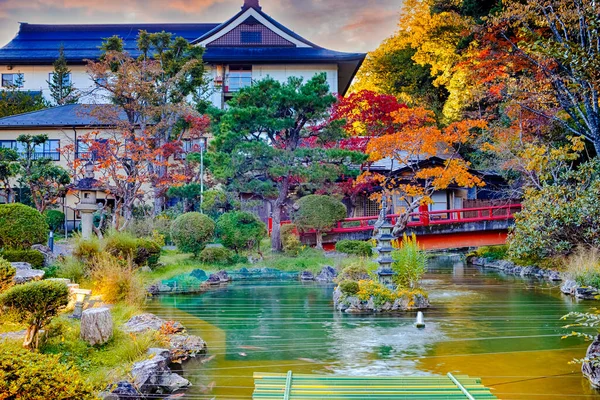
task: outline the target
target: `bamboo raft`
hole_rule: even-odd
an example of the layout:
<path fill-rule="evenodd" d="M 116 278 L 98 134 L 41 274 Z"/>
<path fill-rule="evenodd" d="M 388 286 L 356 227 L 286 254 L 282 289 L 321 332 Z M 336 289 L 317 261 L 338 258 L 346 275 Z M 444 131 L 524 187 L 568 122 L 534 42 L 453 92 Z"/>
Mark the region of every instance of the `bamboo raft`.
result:
<path fill-rule="evenodd" d="M 315 399 L 331 399 L 335 400 L 358 399 L 461 399 L 474 400 L 497 399 L 488 389 L 482 385 L 480 379 L 466 376 L 455 376 L 449 373 L 444 377 L 353 377 L 308 375 L 294 374 L 290 370 L 287 374 L 267 373 L 254 373 L 255 385 L 253 400 L 273 399 L 284 400 Z"/>

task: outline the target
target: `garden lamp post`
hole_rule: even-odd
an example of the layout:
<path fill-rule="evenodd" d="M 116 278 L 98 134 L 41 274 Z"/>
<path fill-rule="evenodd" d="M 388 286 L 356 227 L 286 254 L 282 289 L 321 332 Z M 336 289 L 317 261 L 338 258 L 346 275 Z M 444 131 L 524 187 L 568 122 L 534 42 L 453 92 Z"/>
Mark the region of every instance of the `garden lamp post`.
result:
<path fill-rule="evenodd" d="M 76 209 L 80 211 L 81 221 L 82 237 L 85 241 L 91 239 L 93 231 L 93 223 L 94 213 L 98 210 L 97 199 L 97 192 L 99 191 L 98 182 L 94 177 L 94 167 L 92 162 L 88 162 L 85 166 L 85 174 L 84 178 L 78 181 L 75 186 L 74 189 L 79 191 L 80 200 L 76 207 Z"/>
<path fill-rule="evenodd" d="M 393 260 L 391 253 L 393 250 L 391 243 L 394 238 L 392 231 L 395 226 L 386 221 L 378 228 L 378 233 L 376 237 L 378 245 L 377 249 L 379 256 L 377 260 L 379 267 L 377 271 L 380 283 L 389 286 L 393 284 L 392 277 L 393 279 L 393 271 L 391 267 Z"/>

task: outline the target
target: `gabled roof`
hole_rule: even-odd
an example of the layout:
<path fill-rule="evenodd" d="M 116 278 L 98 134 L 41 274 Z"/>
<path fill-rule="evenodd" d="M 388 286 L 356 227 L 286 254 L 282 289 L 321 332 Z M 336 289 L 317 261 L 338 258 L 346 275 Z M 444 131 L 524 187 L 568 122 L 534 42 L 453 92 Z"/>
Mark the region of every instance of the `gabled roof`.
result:
<path fill-rule="evenodd" d="M 70 104 L 11 116 L 0 118 L 0 130 L 22 128 L 35 128 L 88 127 L 106 127 L 110 125 L 100 120 L 95 116 L 100 108 L 104 108 L 109 107 L 114 108 L 115 106 L 107 104 Z M 123 121 L 127 120 L 126 114 L 120 110 L 120 117 Z"/>

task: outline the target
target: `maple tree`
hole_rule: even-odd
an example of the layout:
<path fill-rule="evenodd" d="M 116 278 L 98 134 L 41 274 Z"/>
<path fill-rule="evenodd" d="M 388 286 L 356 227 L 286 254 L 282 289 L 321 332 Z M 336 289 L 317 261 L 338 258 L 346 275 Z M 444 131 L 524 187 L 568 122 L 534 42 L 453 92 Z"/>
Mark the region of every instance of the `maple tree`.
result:
<path fill-rule="evenodd" d="M 387 175 L 365 171 L 359 179 L 359 183 L 367 179 L 378 182 L 382 190 L 376 197 L 397 195 L 404 205 L 403 211 L 397 219 L 393 234 L 399 237 L 405 229 L 411 215 L 420 205 L 433 203 L 431 197 L 434 192 L 446 189 L 452 185 L 463 187 L 483 186 L 482 180 L 470 171 L 470 164 L 459 155 L 460 146 L 472 141 L 475 130 L 486 128 L 486 123 L 481 120 L 465 120 L 453 123 L 444 128 L 439 128 L 436 123 L 435 115 L 432 111 L 419 107 L 415 108 L 402 108 L 392 113 L 394 124 L 401 127 L 393 133 L 385 134 L 371 139 L 367 147 L 370 162 L 388 158 L 401 165 L 402 175 Z"/>

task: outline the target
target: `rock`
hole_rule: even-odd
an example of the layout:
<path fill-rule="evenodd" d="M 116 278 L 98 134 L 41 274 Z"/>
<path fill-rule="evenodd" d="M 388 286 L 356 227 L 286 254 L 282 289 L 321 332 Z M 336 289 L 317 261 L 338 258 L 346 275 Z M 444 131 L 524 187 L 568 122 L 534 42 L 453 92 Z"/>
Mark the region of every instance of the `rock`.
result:
<path fill-rule="evenodd" d="M 40 252 L 44 257 L 44 267 L 48 267 L 54 263 L 55 259 L 56 258 L 51 249 L 47 246 L 40 244 L 36 244 L 32 246 L 31 245 L 31 249 Z"/>
<path fill-rule="evenodd" d="M 194 357 L 200 354 L 204 354 L 207 349 L 207 344 L 203 339 L 197 336 L 184 334 L 175 334 L 170 336 L 169 341 L 169 345 L 170 357 L 172 362 L 179 362 L 184 361 L 191 357 Z"/>
<path fill-rule="evenodd" d="M 150 330 L 158 331 L 165 322 L 167 322 L 151 313 L 145 313 L 133 317 L 129 320 L 123 325 L 123 331 L 131 333 L 138 333 Z"/>
<path fill-rule="evenodd" d="M 140 394 L 136 389 L 133 384 L 127 381 L 121 381 L 117 383 L 115 388 L 110 392 L 109 396 L 105 397 L 104 396 L 105 400 L 140 400 L 143 398 Z"/>
<path fill-rule="evenodd" d="M 577 282 L 569 279 L 564 281 L 560 287 L 561 292 L 568 295 L 575 295 L 575 292 L 578 286 Z"/>
<path fill-rule="evenodd" d="M 591 287 L 577 287 L 575 290 L 575 296 L 580 299 L 589 300 L 596 300 L 599 295 L 600 295 L 596 289 Z"/>
<path fill-rule="evenodd" d="M 102 308 L 96 308 L 88 309 L 82 312 L 81 321 L 81 330 L 80 335 L 82 339 L 91 345 L 97 345 L 106 343 L 112 336 L 113 332 L 113 319 L 109 308 L 104 307 Z"/>
<path fill-rule="evenodd" d="M 308 271 L 303 271 L 300 276 L 300 279 L 303 281 L 311 281 L 315 280 L 315 278 L 312 272 Z"/>
<path fill-rule="evenodd" d="M 600 388 L 600 365 L 596 365 L 599 357 L 600 357 L 600 335 L 589 345 L 585 358 L 591 361 L 587 361 L 582 364 L 582 371 L 583 375 L 587 378 L 592 386 L 597 389 Z"/>
<path fill-rule="evenodd" d="M 559 271 L 549 270 L 547 274 L 547 278 L 552 281 L 562 281 L 562 277 Z"/>
<path fill-rule="evenodd" d="M 329 266 L 325 266 L 316 277 L 315 279 L 320 282 L 333 282 L 333 281 L 337 276 L 337 272 L 334 267 Z"/>
<path fill-rule="evenodd" d="M 190 277 L 191 276 L 201 281 L 204 281 L 208 279 L 208 277 L 205 271 L 201 269 L 196 269 L 190 273 Z"/>
<path fill-rule="evenodd" d="M 221 279 L 215 274 L 211 274 L 207 280 L 204 282 L 210 285 L 217 285 L 221 284 Z"/>
<path fill-rule="evenodd" d="M 147 352 L 148 355 L 155 356 L 160 356 L 170 360 L 170 353 L 169 349 L 159 348 L 149 348 Z"/>
<path fill-rule="evenodd" d="M 11 265 L 16 269 L 16 273 L 13 280 L 16 284 L 22 284 L 30 281 L 39 280 L 43 278 L 45 271 L 31 268 L 31 264 L 24 262 L 11 262 Z"/>
<path fill-rule="evenodd" d="M 151 359 L 135 363 L 131 372 L 133 383 L 139 392 L 143 394 L 158 394 L 171 393 L 191 385 L 189 381 L 171 372 L 168 366 L 170 360 L 161 356 L 156 356 Z"/>
<path fill-rule="evenodd" d="M 226 271 L 222 270 L 214 274 L 219 278 L 221 282 L 226 283 L 224 282 L 228 282 L 231 280 Z"/>

